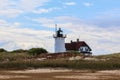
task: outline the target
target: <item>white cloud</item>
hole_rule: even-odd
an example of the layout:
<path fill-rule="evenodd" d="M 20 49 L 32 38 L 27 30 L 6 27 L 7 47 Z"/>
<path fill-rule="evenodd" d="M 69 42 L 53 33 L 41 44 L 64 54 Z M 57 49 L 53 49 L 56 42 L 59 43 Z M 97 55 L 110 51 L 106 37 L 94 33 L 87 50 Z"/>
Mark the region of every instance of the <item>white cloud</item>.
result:
<path fill-rule="evenodd" d="M 0 16 L 13 17 L 15 17 L 21 14 L 28 12 L 32 12 L 36 10 L 36 8 L 41 7 L 39 6 L 44 6 L 45 4 L 46 3 L 50 1 L 51 0 L 15 0 L 17 1 L 13 0 L 0 0 Z M 42 10 L 42 12 L 45 12 L 47 10 Z"/>
<path fill-rule="evenodd" d="M 8 0 L 0 0 L 0 9 L 4 9 L 10 5 L 11 5 L 10 1 Z"/>
<path fill-rule="evenodd" d="M 23 13 L 23 11 L 16 9 L 8 9 L 6 10 L 0 10 L 0 15 L 6 15 L 8 17 L 15 17 Z"/>
<path fill-rule="evenodd" d="M 0 20 L 0 38 L 1 36 L 0 41 L 0 47 L 3 48 L 7 49 L 7 50 L 22 49 L 20 48 L 24 49 L 28 49 L 34 47 L 41 47 L 45 48 L 49 51 L 53 51 L 53 45 L 54 47 L 53 42 L 53 38 L 51 38 L 51 37 L 53 33 L 52 31 L 40 30 L 35 30 L 26 28 L 22 28 L 18 27 L 20 26 L 20 23 L 16 22 L 12 23 L 9 23 L 3 20 Z M 47 45 L 49 44 L 50 46 Z M 12 26 L 9 26 L 10 25 Z"/>
<path fill-rule="evenodd" d="M 75 5 L 77 4 L 74 2 L 67 2 L 63 4 L 70 6 Z"/>
<path fill-rule="evenodd" d="M 84 2 L 83 5 L 87 7 L 93 6 L 93 3 L 88 2 Z"/>
<path fill-rule="evenodd" d="M 103 27 L 107 27 L 114 26 L 112 27 L 117 26 L 119 27 L 120 25 L 120 9 L 113 9 L 111 10 L 105 11 L 100 13 L 96 16 L 90 21 L 87 22 L 89 23 L 93 23 L 91 24 L 98 25 Z"/>
<path fill-rule="evenodd" d="M 40 9 L 38 10 L 32 11 L 35 13 L 39 13 L 39 14 L 43 13 L 47 13 L 52 10 L 48 9 Z"/>
<path fill-rule="evenodd" d="M 14 17 L 22 13 L 22 11 L 18 9 L 14 8 L 17 7 L 13 4 L 13 2 L 9 0 L 0 0 L 0 16 Z M 13 8 L 14 5 L 16 7 Z"/>
<path fill-rule="evenodd" d="M 119 52 L 119 49 L 120 45 L 117 44 L 120 44 L 120 34 L 119 36 L 120 31 L 120 27 L 116 26 L 111 26 L 106 28 L 102 27 L 99 27 L 99 25 L 91 25 L 84 23 L 80 20 L 78 18 L 66 16 L 59 16 L 61 17 L 48 18 L 44 19 L 46 18 L 42 19 L 41 17 L 38 21 L 40 24 L 46 27 L 53 27 L 54 29 L 54 25 L 57 21 L 58 25 L 58 26 L 62 27 L 62 28 L 66 30 L 64 31 L 70 31 L 68 32 L 67 32 L 67 36 L 68 34 L 66 41 L 67 42 L 69 42 L 71 40 L 77 40 L 75 39 L 80 38 L 80 40 L 84 40 L 85 41 L 92 47 L 94 54 L 98 54 L 109 53 Z"/>
<path fill-rule="evenodd" d="M 38 7 L 41 6 L 45 5 L 45 3 L 51 1 L 49 0 L 20 0 L 20 6 L 23 10 L 28 11 L 32 11 Z"/>
<path fill-rule="evenodd" d="M 33 12 L 38 14 L 47 13 L 48 13 L 52 11 L 60 9 L 61 8 L 56 8 L 58 7 L 54 8 L 50 8 L 46 9 L 42 8 L 38 10 L 34 10 Z"/>
<path fill-rule="evenodd" d="M 0 20 L 0 25 L 2 25 L 6 23 L 6 21 L 4 20 Z"/>

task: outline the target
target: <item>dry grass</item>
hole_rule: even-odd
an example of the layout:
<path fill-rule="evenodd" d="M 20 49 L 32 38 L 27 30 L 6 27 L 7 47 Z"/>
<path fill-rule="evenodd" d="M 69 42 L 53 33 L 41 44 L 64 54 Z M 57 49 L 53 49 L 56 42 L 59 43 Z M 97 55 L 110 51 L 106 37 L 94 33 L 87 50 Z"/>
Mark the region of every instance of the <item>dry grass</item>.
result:
<path fill-rule="evenodd" d="M 111 70 L 120 69 L 120 53 L 117 54 L 107 55 L 94 57 L 98 60 L 74 60 L 72 61 L 64 59 L 50 59 L 43 61 L 36 59 L 40 57 L 31 56 L 26 53 L 1 53 L 0 56 L 0 69 L 18 69 L 16 70 L 21 69 L 36 68 L 46 68 L 50 67 L 55 68 L 61 67 L 62 68 L 75 69 L 79 69 L 83 70 L 87 69 L 96 70 Z"/>

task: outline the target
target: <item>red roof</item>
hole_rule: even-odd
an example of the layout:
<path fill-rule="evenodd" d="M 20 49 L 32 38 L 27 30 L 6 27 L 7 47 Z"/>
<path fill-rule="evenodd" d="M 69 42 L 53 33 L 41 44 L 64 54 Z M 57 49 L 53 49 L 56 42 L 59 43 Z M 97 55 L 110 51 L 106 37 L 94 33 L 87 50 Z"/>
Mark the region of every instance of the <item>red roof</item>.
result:
<path fill-rule="evenodd" d="M 91 52 L 91 48 L 87 45 L 87 43 L 83 41 L 79 41 L 78 38 L 76 42 L 72 42 L 71 40 L 71 43 L 65 43 L 66 50 L 71 50 L 78 51 L 80 47 L 85 46 L 87 46 L 90 50 Z"/>

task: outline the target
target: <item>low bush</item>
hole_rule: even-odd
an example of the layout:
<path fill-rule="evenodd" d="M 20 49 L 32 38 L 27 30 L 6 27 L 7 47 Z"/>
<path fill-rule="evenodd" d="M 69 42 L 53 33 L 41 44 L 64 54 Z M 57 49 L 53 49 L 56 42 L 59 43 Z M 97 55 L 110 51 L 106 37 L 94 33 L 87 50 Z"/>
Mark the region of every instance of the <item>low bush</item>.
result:
<path fill-rule="evenodd" d="M 1 48 L 0 47 L 0 52 L 7 52 L 5 49 Z"/>
<path fill-rule="evenodd" d="M 29 50 L 28 49 L 28 53 L 32 55 L 36 55 L 35 56 L 39 55 L 43 53 L 48 53 L 47 50 L 46 50 L 42 48 L 33 48 Z"/>
<path fill-rule="evenodd" d="M 16 50 L 11 51 L 11 53 L 24 53 L 28 51 L 29 50 L 18 49 Z"/>

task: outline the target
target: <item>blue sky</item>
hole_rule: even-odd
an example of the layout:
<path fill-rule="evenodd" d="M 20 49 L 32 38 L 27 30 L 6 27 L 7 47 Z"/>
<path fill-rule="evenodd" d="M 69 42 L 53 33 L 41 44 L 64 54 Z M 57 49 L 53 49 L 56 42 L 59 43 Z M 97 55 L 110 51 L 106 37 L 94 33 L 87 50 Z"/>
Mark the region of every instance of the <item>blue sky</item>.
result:
<path fill-rule="evenodd" d="M 119 6 L 120 1 L 118 0 L 67 0 L 0 0 L 0 48 L 4 48 L 8 50 L 21 49 L 28 49 L 34 47 L 42 47 L 46 49 L 50 52 L 54 52 L 54 39 L 52 36 L 54 33 L 55 29 L 55 24 L 59 24 L 57 26 L 62 28 L 65 34 L 67 34 L 66 42 L 70 42 L 70 40 L 74 40 L 74 41 L 78 38 L 82 41 L 86 41 L 90 46 L 93 50 L 93 54 L 97 55 L 100 54 L 105 54 L 117 52 L 120 52 L 120 48 L 119 50 L 120 44 L 120 15 L 120 4 Z"/>

